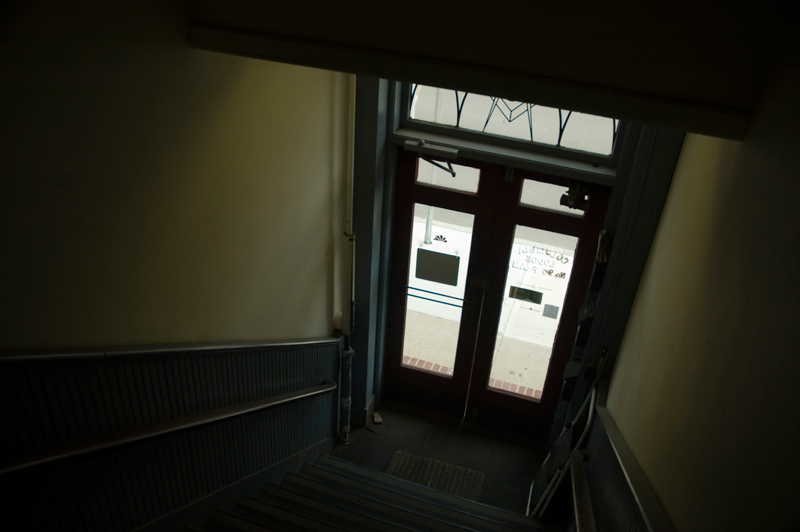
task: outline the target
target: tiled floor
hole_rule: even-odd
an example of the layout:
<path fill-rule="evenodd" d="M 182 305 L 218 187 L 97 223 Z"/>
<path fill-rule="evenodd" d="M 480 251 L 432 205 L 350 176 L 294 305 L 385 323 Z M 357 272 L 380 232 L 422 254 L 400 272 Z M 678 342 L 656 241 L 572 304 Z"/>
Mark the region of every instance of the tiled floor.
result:
<path fill-rule="evenodd" d="M 499 347 L 492 360 L 491 379 L 487 386 L 494 389 L 528 398 L 535 401 L 540 401 L 550 359 L 551 347 L 506 337 L 498 339 Z M 458 335 L 458 323 L 440 318 L 409 310 L 406 317 L 406 333 L 404 339 L 404 347 L 403 366 L 412 368 L 416 370 L 451 378 L 454 372 L 455 352 Z"/>
<path fill-rule="evenodd" d="M 489 381 L 489 387 L 500 390 L 507 391 L 514 394 L 522 395 L 536 399 L 541 399 L 542 391 L 540 390 L 514 384 L 509 382 L 491 378 Z"/>
<path fill-rule="evenodd" d="M 403 365 L 413 367 L 421 371 L 452 376 L 453 374 L 453 368 L 416 358 L 405 356 L 403 358 Z"/>
<path fill-rule="evenodd" d="M 477 432 L 467 427 L 432 421 L 426 418 L 396 409 L 382 408 L 380 412 L 384 423 L 352 430 L 350 444 L 335 446 L 331 455 L 382 472 L 386 469 L 394 451 L 400 450 L 483 472 L 485 477 L 481 502 L 524 514 L 531 478 L 545 456 L 544 446 L 537 443 L 515 443 L 491 437 Z"/>
<path fill-rule="evenodd" d="M 498 379 L 491 378 L 489 381 L 489 387 L 495 389 L 532 398 L 537 400 L 541 399 L 542 394 L 542 390 L 516 384 Z M 418 370 L 430 373 L 453 376 L 453 368 L 416 358 L 405 356 L 403 358 L 403 365 L 413 367 Z"/>

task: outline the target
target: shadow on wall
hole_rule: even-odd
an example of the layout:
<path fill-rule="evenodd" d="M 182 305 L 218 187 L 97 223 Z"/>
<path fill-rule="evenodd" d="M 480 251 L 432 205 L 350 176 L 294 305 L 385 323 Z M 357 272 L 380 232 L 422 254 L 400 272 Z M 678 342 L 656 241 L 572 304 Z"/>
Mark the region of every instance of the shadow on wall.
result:
<path fill-rule="evenodd" d="M 764 101 L 743 144 L 688 134 L 619 354 L 607 406 L 679 531 L 772 529 L 785 530 L 800 528 L 800 515 L 794 502 L 800 497 L 800 457 L 796 452 L 800 434 L 793 420 L 800 418 L 800 359 L 795 351 L 800 339 L 796 322 L 800 283 L 800 212 L 794 207 L 800 199 L 798 136 L 800 74 L 780 79 Z"/>

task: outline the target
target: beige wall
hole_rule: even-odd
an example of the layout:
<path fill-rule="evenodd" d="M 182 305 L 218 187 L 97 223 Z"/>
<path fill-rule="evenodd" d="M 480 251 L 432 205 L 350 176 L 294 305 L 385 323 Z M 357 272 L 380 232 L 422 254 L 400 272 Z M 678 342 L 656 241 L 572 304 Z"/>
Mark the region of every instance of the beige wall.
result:
<path fill-rule="evenodd" d="M 17 12 L 0 54 L 0 177 L 0 349 L 291 338 L 328 335 L 333 331 L 333 310 L 338 307 L 338 249 L 343 228 L 350 77 L 340 74 L 194 50 L 186 41 L 187 14 L 179 2 L 51 2 Z"/>
<path fill-rule="evenodd" d="M 800 155 L 797 126 L 800 112 L 796 97 L 800 84 L 797 78 L 781 78 L 766 98 L 744 143 L 688 134 L 614 370 L 607 406 L 679 531 L 800 530 L 800 434 L 800 371 L 798 310 L 800 292 Z"/>

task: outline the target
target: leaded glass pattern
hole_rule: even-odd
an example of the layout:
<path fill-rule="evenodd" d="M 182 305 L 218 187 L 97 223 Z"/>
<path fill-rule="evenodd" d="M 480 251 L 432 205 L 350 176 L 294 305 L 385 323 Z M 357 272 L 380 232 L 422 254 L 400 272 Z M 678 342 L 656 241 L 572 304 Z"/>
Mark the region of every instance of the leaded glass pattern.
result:
<path fill-rule="evenodd" d="M 416 84 L 410 84 L 410 118 L 472 131 L 609 156 L 613 152 L 620 120 L 501 98 Z"/>

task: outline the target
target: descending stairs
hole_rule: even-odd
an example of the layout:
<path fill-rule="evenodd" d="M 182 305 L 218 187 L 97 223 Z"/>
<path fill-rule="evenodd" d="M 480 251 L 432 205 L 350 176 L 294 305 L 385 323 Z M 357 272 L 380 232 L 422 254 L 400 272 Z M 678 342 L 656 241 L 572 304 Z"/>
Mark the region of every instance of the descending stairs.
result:
<path fill-rule="evenodd" d="M 232 512 L 218 510 L 204 527 L 205 532 L 318 531 L 435 531 L 439 532 L 472 531 L 510 532 L 519 531 L 553 531 L 558 529 L 517 514 L 437 491 L 327 456 L 321 456 L 315 465 L 305 464 L 299 473 L 286 473 L 279 486 L 267 485 L 257 498 L 244 497 Z"/>

